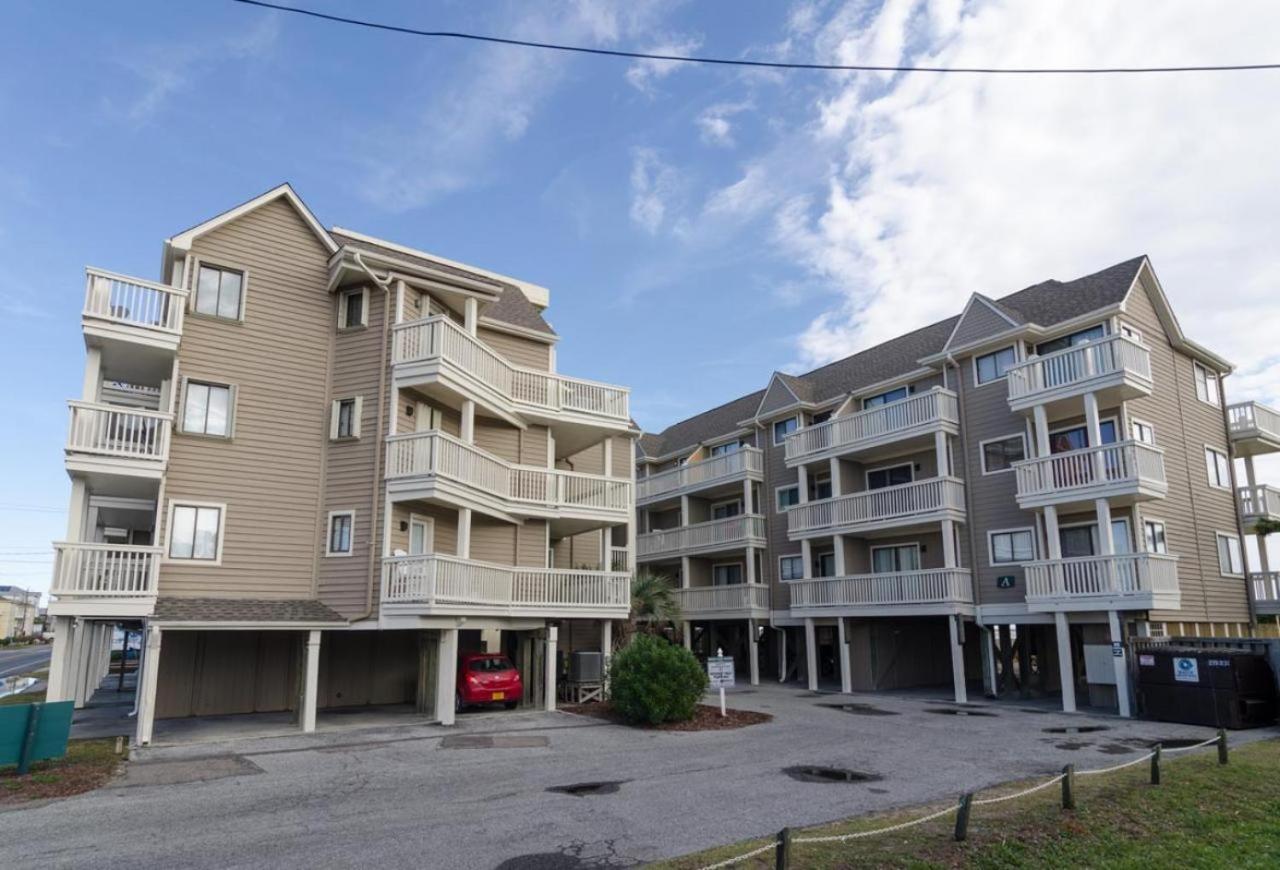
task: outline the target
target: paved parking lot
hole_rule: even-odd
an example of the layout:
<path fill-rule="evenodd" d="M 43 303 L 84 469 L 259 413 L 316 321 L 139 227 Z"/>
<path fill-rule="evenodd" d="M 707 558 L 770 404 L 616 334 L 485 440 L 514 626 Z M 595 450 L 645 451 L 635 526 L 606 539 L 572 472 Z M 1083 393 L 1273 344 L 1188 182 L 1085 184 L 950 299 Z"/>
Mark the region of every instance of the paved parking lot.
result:
<path fill-rule="evenodd" d="M 464 717 L 456 728 L 410 724 L 147 750 L 124 779 L 101 791 L 57 804 L 0 812 L 6 864 L 58 866 L 205 867 L 342 867 L 369 862 L 440 868 L 551 868 L 629 866 L 774 831 L 785 825 L 808 825 L 859 813 L 956 795 L 966 789 L 1059 770 L 1067 761 L 1088 769 L 1136 757 L 1148 741 L 1211 737 L 1209 729 L 1055 712 L 1052 707 L 1010 703 L 974 705 L 966 716 L 953 715 L 954 705 L 920 696 L 812 695 L 796 687 L 774 685 L 732 693 L 730 705 L 770 712 L 774 721 L 737 731 L 685 733 L 635 731 L 564 713 L 518 713 Z M 793 765 L 829 765 L 877 774 L 880 780 L 858 784 L 801 782 L 782 772 Z M 588 782 L 609 783 L 602 794 L 580 795 L 556 789 Z M 1091 733 L 1054 733 L 1047 729 L 1102 725 Z M 1233 734 L 1233 741 L 1277 735 L 1279 730 Z M 872 708 L 840 709 L 851 702 Z"/>

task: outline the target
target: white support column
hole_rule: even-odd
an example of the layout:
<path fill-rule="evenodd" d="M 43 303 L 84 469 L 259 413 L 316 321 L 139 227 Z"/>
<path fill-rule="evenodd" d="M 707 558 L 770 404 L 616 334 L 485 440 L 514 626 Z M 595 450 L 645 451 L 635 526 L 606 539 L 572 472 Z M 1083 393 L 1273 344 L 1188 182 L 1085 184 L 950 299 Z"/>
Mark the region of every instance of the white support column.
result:
<path fill-rule="evenodd" d="M 547 635 L 545 665 L 546 669 L 545 680 L 545 707 L 547 711 L 555 711 L 557 701 L 557 660 L 558 626 L 550 624 L 547 629 Z"/>
<path fill-rule="evenodd" d="M 940 522 L 943 548 L 944 568 L 959 568 L 956 543 L 955 524 L 953 520 L 945 519 Z"/>
<path fill-rule="evenodd" d="M 68 523 L 66 541 L 74 543 L 86 540 L 85 520 L 88 498 L 86 482 L 82 476 L 76 476 L 71 479 L 72 484 L 68 510 Z"/>
<path fill-rule="evenodd" d="M 1062 696 L 1063 712 L 1074 713 L 1077 709 L 1076 705 L 1075 688 L 1068 620 L 1066 614 L 1060 610 L 1054 613 L 1055 622 L 1058 658 Z"/>
<path fill-rule="evenodd" d="M 440 629 L 440 635 L 437 664 L 435 708 L 439 724 L 451 727 L 455 722 L 457 690 L 456 684 L 458 661 L 458 628 Z"/>
<path fill-rule="evenodd" d="M 803 566 L 802 579 L 813 579 L 812 560 L 812 545 L 810 540 L 806 538 L 801 541 L 801 546 Z"/>
<path fill-rule="evenodd" d="M 475 404 L 474 400 L 463 400 L 461 410 L 460 439 L 467 444 L 474 444 Z"/>
<path fill-rule="evenodd" d="M 141 665 L 142 670 L 137 682 L 137 691 L 139 700 L 135 741 L 138 745 L 143 746 L 150 744 L 152 739 L 155 711 L 159 664 L 162 636 L 161 629 L 154 625 L 148 624 L 144 630 L 144 649 Z"/>
<path fill-rule="evenodd" d="M 747 584 L 752 585 L 757 583 L 756 560 L 756 548 L 747 546 L 745 554 L 745 580 Z"/>
<path fill-rule="evenodd" d="M 951 649 L 951 660 L 955 701 L 961 704 L 967 703 L 967 689 L 963 648 L 962 641 L 962 626 L 959 615 L 952 615 L 947 617 L 949 629 Z"/>
<path fill-rule="evenodd" d="M 601 632 L 602 655 L 603 657 L 605 677 L 607 682 L 612 656 L 613 641 L 612 634 L 612 621 L 607 619 L 602 621 Z"/>
<path fill-rule="evenodd" d="M 316 716 L 321 636 L 321 630 L 309 630 L 305 644 L 304 673 L 304 683 L 300 721 L 302 731 L 306 733 L 314 732 L 316 727 Z"/>
<path fill-rule="evenodd" d="M 759 686 L 759 660 L 758 637 L 758 626 L 756 620 L 748 619 L 748 645 L 749 665 L 750 685 Z"/>
<path fill-rule="evenodd" d="M 787 661 L 786 646 L 787 634 L 785 628 L 777 628 L 778 644 L 778 682 L 784 681 L 787 669 Z"/>
<path fill-rule="evenodd" d="M 807 617 L 804 622 L 808 689 L 812 691 L 818 691 L 818 667 L 815 623 L 813 618 Z"/>
<path fill-rule="evenodd" d="M 68 617 L 52 617 L 54 638 L 47 681 L 46 697 L 49 702 L 67 700 L 67 677 L 72 637 L 72 619 Z"/>
<path fill-rule="evenodd" d="M 1061 543 L 1056 506 L 1049 505 L 1043 509 L 1046 545 L 1049 559 L 1054 560 L 1061 559 Z"/>
<path fill-rule="evenodd" d="M 1118 612 L 1113 610 L 1108 612 L 1108 616 L 1112 645 L 1120 644 L 1121 655 L 1112 657 L 1114 669 L 1118 702 L 1118 712 L 1121 717 L 1128 718 L 1132 715 L 1131 711 L 1129 691 L 1129 677 L 1121 624 Z"/>
<path fill-rule="evenodd" d="M 477 334 L 478 310 L 478 300 L 474 297 L 466 297 L 464 304 L 464 327 L 469 334 L 473 336 Z"/>
<path fill-rule="evenodd" d="M 833 556 L 835 576 L 840 577 L 846 576 L 845 541 L 845 535 L 837 534 L 833 536 Z"/>
<path fill-rule="evenodd" d="M 848 694 L 852 692 L 851 656 L 847 627 L 847 617 L 837 617 L 840 673 L 842 693 Z"/>
<path fill-rule="evenodd" d="M 84 376 L 82 387 L 82 400 L 88 402 L 95 402 L 99 400 L 101 384 L 101 349 L 93 347 L 86 348 Z"/>
<path fill-rule="evenodd" d="M 808 502 L 809 491 L 808 470 L 806 466 L 801 465 L 797 468 L 798 478 L 798 493 L 799 503 L 803 504 Z"/>
<path fill-rule="evenodd" d="M 456 539 L 457 556 L 462 559 L 470 559 L 471 543 L 471 530 L 472 510 L 468 508 L 458 508 L 458 525 Z"/>
<path fill-rule="evenodd" d="M 76 629 L 73 636 L 72 679 L 72 698 L 74 702 L 74 709 L 81 709 L 85 701 L 85 688 L 87 680 L 88 660 L 94 637 L 93 623 L 77 618 L 76 623 Z"/>
<path fill-rule="evenodd" d="M 998 694 L 998 689 L 994 645 L 994 629 L 984 626 L 981 630 L 981 643 L 984 689 L 984 694 L 988 697 L 995 698 Z"/>
<path fill-rule="evenodd" d="M 841 460 L 837 457 L 831 457 L 829 461 L 830 465 L 829 472 L 831 481 L 832 493 L 832 497 L 838 497 L 844 494 L 842 488 L 842 483 Z"/>
<path fill-rule="evenodd" d="M 682 623 L 683 645 L 688 650 L 692 650 L 692 623 L 685 619 Z"/>
<path fill-rule="evenodd" d="M 689 495 L 681 495 L 681 526 L 687 526 L 691 524 L 691 504 Z"/>
<path fill-rule="evenodd" d="M 1254 458 L 1252 455 L 1244 456 L 1244 464 L 1246 475 L 1246 482 L 1248 487 L 1252 490 L 1257 486 L 1255 473 Z"/>
<path fill-rule="evenodd" d="M 935 434 L 935 455 L 938 477 L 945 477 L 950 475 L 950 469 L 947 436 L 945 432 L 938 430 Z"/>
<path fill-rule="evenodd" d="M 743 482 L 743 514 L 754 514 L 754 508 L 752 496 L 752 481 L 746 478 Z"/>
<path fill-rule="evenodd" d="M 1033 407 L 1034 425 L 1036 437 L 1036 456 L 1041 457 L 1048 457 L 1051 453 L 1051 449 L 1046 409 L 1044 405 L 1037 405 Z"/>

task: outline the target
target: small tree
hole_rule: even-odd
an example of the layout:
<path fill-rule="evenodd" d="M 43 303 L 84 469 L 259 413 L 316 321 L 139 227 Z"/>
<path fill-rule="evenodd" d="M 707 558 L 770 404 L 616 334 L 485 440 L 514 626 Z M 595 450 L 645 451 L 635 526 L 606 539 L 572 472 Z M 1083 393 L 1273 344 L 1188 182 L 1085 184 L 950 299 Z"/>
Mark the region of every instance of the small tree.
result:
<path fill-rule="evenodd" d="M 611 671 L 611 698 L 614 709 L 629 723 L 657 725 L 669 721 L 684 721 L 693 718 L 697 704 L 708 686 L 708 679 L 700 664 L 690 651 L 652 634 L 643 633 L 635 636 L 632 642 L 613 657 Z"/>
<path fill-rule="evenodd" d="M 648 572 L 643 572 L 632 578 L 630 591 L 631 599 L 630 610 L 625 628 L 625 642 L 640 632 L 660 634 L 665 624 L 680 622 L 682 614 L 679 600 L 674 589 L 666 577 Z"/>

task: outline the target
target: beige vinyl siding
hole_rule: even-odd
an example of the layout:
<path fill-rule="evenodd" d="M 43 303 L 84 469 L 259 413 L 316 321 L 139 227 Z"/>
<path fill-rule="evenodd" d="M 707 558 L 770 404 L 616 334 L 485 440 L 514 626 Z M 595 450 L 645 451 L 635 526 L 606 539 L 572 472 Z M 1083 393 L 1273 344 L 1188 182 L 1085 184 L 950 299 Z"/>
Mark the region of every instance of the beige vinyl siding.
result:
<path fill-rule="evenodd" d="M 634 467 L 631 462 L 631 454 L 630 437 L 614 436 L 612 440 L 612 476 L 622 478 L 629 478 L 633 477 Z"/>
<path fill-rule="evenodd" d="M 785 466 L 785 445 L 774 446 L 772 435 L 772 422 L 767 422 L 760 430 L 759 442 L 763 453 L 764 483 L 760 491 L 760 512 L 765 516 L 767 557 L 761 560 L 761 572 L 757 581 L 771 585 L 771 609 L 784 611 L 789 607 L 790 593 L 788 585 L 779 579 L 778 561 L 781 556 L 801 556 L 802 544 L 789 539 L 787 533 L 787 516 L 776 512 L 776 488 L 797 484 L 799 479 L 799 470 Z"/>
<path fill-rule="evenodd" d="M 191 254 L 207 263 L 247 271 L 243 323 L 188 314 L 179 354 L 180 375 L 237 385 L 234 438 L 225 441 L 174 433 L 164 495 L 166 502 L 188 500 L 225 503 L 222 561 L 217 567 L 190 562 L 165 562 L 160 573 L 161 595 L 278 598 L 311 597 L 315 588 L 315 561 L 322 525 L 319 473 L 328 430 L 329 411 L 326 379 L 336 312 L 327 290 L 327 251 L 300 217 L 284 200 L 276 200 L 198 239 Z M 164 509 L 159 541 L 165 541 L 167 513 Z"/>
<path fill-rule="evenodd" d="M 557 461 L 556 468 L 563 470 L 570 470 L 581 473 L 604 474 L 604 448 L 603 443 L 597 443 L 583 450 Z"/>
<path fill-rule="evenodd" d="M 474 442 L 477 447 L 510 463 L 519 463 L 521 456 L 520 442 L 522 430 L 494 419 L 477 417 L 475 424 Z M 545 467 L 545 452 L 541 461 L 535 464 Z"/>
<path fill-rule="evenodd" d="M 797 398 L 787 385 L 775 377 L 771 382 L 764 397 L 761 402 L 759 413 L 764 414 L 777 409 L 791 406 L 797 402 Z M 771 428 L 770 424 L 769 438 L 772 442 Z"/>
<path fill-rule="evenodd" d="M 520 433 L 520 460 L 522 464 L 543 467 L 547 467 L 548 428 L 544 426 L 531 425 Z"/>
<path fill-rule="evenodd" d="M 461 427 L 461 417 L 459 411 L 431 400 L 413 390 L 405 389 L 399 391 L 397 414 L 396 432 L 400 434 L 414 433 L 417 429 L 418 402 L 424 402 L 442 413 L 440 427 L 442 431 L 455 437 L 460 437 Z"/>
<path fill-rule="evenodd" d="M 1159 321 L 1147 289 L 1138 286 L 1127 299 L 1122 319 L 1138 328 L 1151 352 L 1152 376 L 1156 387 L 1153 396 L 1128 402 L 1128 415 L 1154 424 L 1156 445 L 1163 449 L 1168 495 L 1163 499 L 1139 505 L 1139 514 L 1165 521 L 1169 553 L 1179 556 L 1178 570 L 1181 599 L 1180 611 L 1151 614 L 1156 621 L 1184 621 L 1245 622 L 1249 619 L 1246 580 L 1222 577 L 1219 570 L 1215 532 L 1239 532 L 1232 492 L 1209 487 L 1204 456 L 1205 444 L 1225 452 L 1228 448 L 1222 409 L 1198 401 L 1192 375 L 1192 359 L 1173 348 Z"/>
<path fill-rule="evenodd" d="M 447 555 L 457 555 L 457 510 L 425 502 L 398 502 L 393 504 L 393 523 L 391 529 L 391 547 L 393 553 L 397 551 L 408 552 L 409 540 L 407 525 L 411 515 L 425 516 L 433 519 L 433 547 L 432 552 Z M 406 525 L 405 529 L 400 528 L 402 524 Z"/>
<path fill-rule="evenodd" d="M 545 520 L 536 519 L 527 521 L 517 528 L 517 564 L 523 567 L 544 568 L 547 563 L 547 525 Z"/>
<path fill-rule="evenodd" d="M 974 299 L 956 329 L 950 345 L 954 347 L 959 347 L 973 341 L 1011 329 L 1012 325 L 1008 320 L 979 299 Z"/>
<path fill-rule="evenodd" d="M 550 371 L 550 356 L 551 346 L 545 343 L 513 335 L 480 325 L 477 330 L 477 337 L 483 342 L 514 365 L 545 371 Z"/>
<path fill-rule="evenodd" d="M 164 634 L 163 653 L 160 657 L 156 697 L 156 719 L 221 714 L 275 712 L 295 709 L 298 695 L 297 678 L 299 674 L 303 633 L 283 631 L 198 631 L 167 630 Z"/>
<path fill-rule="evenodd" d="M 473 511 L 471 529 L 471 559 L 478 561 L 502 565 L 516 565 L 516 525 L 492 518 Z"/>

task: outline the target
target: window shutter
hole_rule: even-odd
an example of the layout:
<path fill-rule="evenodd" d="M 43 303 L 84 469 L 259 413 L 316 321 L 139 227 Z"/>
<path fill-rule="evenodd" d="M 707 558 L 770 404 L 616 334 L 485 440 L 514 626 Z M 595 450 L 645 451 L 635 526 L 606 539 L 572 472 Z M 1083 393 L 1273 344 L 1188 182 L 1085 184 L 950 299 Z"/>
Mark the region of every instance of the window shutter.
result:
<path fill-rule="evenodd" d="M 338 429 L 340 401 L 335 399 L 331 404 L 331 410 L 329 430 L 329 436 L 330 440 L 336 440 L 338 437 Z"/>
<path fill-rule="evenodd" d="M 352 428 L 352 436 L 358 439 L 361 435 L 361 425 L 363 396 L 355 396 L 354 401 Z"/>
<path fill-rule="evenodd" d="M 228 385 L 228 417 L 227 438 L 234 438 L 235 434 L 237 413 L 238 386 L 234 384 Z"/>

